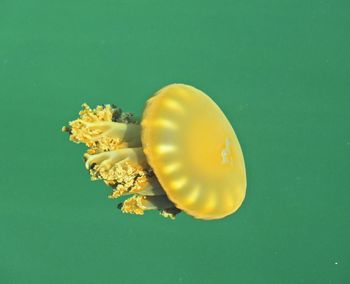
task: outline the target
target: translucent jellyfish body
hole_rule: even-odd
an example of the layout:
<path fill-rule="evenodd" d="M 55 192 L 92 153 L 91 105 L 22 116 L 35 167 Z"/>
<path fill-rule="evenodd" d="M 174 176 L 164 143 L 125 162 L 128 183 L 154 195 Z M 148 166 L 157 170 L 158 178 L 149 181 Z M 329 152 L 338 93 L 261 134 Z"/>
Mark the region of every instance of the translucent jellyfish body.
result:
<path fill-rule="evenodd" d="M 79 118 L 63 129 L 70 133 L 70 140 L 84 143 L 90 148 L 85 155 L 85 164 L 93 180 L 100 179 L 113 188 L 109 198 L 118 198 L 125 195 L 133 195 L 117 206 L 125 213 L 143 214 L 145 210 L 159 210 L 163 216 L 173 218 L 181 211 L 200 219 L 218 219 L 234 213 L 243 202 L 246 190 L 246 177 L 244 159 L 239 142 L 230 123 L 215 102 L 200 90 L 184 84 L 172 84 L 163 88 L 147 101 L 140 124 L 128 113 L 124 113 L 118 108 L 110 105 L 100 106 L 92 110 L 85 104 Z"/>

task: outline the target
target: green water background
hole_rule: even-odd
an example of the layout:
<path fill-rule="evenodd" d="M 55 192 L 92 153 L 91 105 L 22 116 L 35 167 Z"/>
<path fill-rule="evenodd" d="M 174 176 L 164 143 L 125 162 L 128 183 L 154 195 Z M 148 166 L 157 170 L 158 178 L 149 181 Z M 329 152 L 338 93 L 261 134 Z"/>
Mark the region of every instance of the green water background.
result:
<path fill-rule="evenodd" d="M 0 115 L 1 119 L 0 208 L 0 283 L 294 283 L 350 283 L 350 188 L 349 184 L 350 156 L 350 67 L 349 54 L 350 2 L 339 0 L 201 1 L 119 0 L 82 1 L 0 0 Z M 108 188 L 99 182 L 91 182 L 82 162 L 83 146 L 70 143 L 67 136 L 60 132 L 61 127 L 76 117 L 82 103 L 96 104 L 115 103 L 127 110 L 140 114 L 147 98 L 164 85 L 175 82 L 191 84 L 207 92 L 224 111 L 236 130 L 246 158 L 248 185 L 246 201 L 236 215 L 214 222 L 198 221 L 182 213 L 175 222 L 162 218 L 155 212 L 140 217 L 120 214 L 115 203 L 107 198 Z"/>

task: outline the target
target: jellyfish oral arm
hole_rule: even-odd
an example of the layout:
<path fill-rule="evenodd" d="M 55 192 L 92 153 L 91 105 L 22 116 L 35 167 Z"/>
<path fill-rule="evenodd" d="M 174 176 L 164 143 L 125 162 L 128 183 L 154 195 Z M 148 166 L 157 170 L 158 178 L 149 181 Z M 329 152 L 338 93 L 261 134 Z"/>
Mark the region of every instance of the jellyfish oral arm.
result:
<path fill-rule="evenodd" d="M 109 105 L 101 106 L 91 109 L 88 105 L 84 104 L 79 118 L 69 123 L 69 126 L 63 127 L 62 131 L 70 133 L 70 140 L 76 143 L 83 143 L 88 147 L 88 151 L 84 154 L 85 166 L 89 172 L 92 180 L 101 180 L 114 189 L 108 198 L 114 199 L 126 195 L 134 195 L 121 203 L 119 207 L 124 213 L 143 214 L 144 210 L 159 210 L 162 215 L 173 219 L 180 210 L 176 209 L 174 204 L 168 199 L 163 189 L 159 183 L 147 161 L 146 157 L 143 151 L 140 135 L 141 129 L 140 125 L 133 120 L 131 114 L 122 113 L 120 109 Z"/>

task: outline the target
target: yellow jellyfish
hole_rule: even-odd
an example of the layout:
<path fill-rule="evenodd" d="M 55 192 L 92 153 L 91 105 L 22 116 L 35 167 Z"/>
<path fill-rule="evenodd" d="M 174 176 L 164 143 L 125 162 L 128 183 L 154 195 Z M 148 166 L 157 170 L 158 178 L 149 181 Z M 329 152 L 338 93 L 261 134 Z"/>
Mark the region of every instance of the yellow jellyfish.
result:
<path fill-rule="evenodd" d="M 118 205 L 122 212 L 142 215 L 147 210 L 159 210 L 162 216 L 174 219 L 176 214 L 182 211 L 198 219 L 219 219 L 234 213 L 241 205 L 244 199 L 246 190 L 246 175 L 243 155 L 239 142 L 231 125 L 223 113 L 211 98 L 201 91 L 191 86 L 183 84 L 171 84 L 163 88 L 147 101 L 140 124 L 130 113 L 123 113 L 120 108 L 113 105 L 105 105 L 92 109 L 85 103 L 78 119 L 69 123 L 63 130 L 69 132 L 71 140 L 77 143 L 85 143 L 89 149 L 84 156 L 86 167 L 89 171 L 93 180 L 100 179 L 113 188 L 109 198 L 117 198 L 127 195 L 133 195 Z"/>

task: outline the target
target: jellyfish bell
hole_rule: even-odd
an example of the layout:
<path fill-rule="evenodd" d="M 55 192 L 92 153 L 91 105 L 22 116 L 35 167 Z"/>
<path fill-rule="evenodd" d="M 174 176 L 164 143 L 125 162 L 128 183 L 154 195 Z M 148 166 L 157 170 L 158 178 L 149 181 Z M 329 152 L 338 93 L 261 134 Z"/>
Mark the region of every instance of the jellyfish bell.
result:
<path fill-rule="evenodd" d="M 151 167 L 168 198 L 174 203 L 176 207 L 197 218 L 204 219 L 218 219 L 233 213 L 238 209 L 244 200 L 246 189 L 246 175 L 243 154 L 237 137 L 230 123 L 224 114 L 211 98 L 201 91 L 191 86 L 182 84 L 171 84 L 158 91 L 153 97 L 149 99 L 144 110 L 141 125 L 141 137 L 143 150 Z"/>

